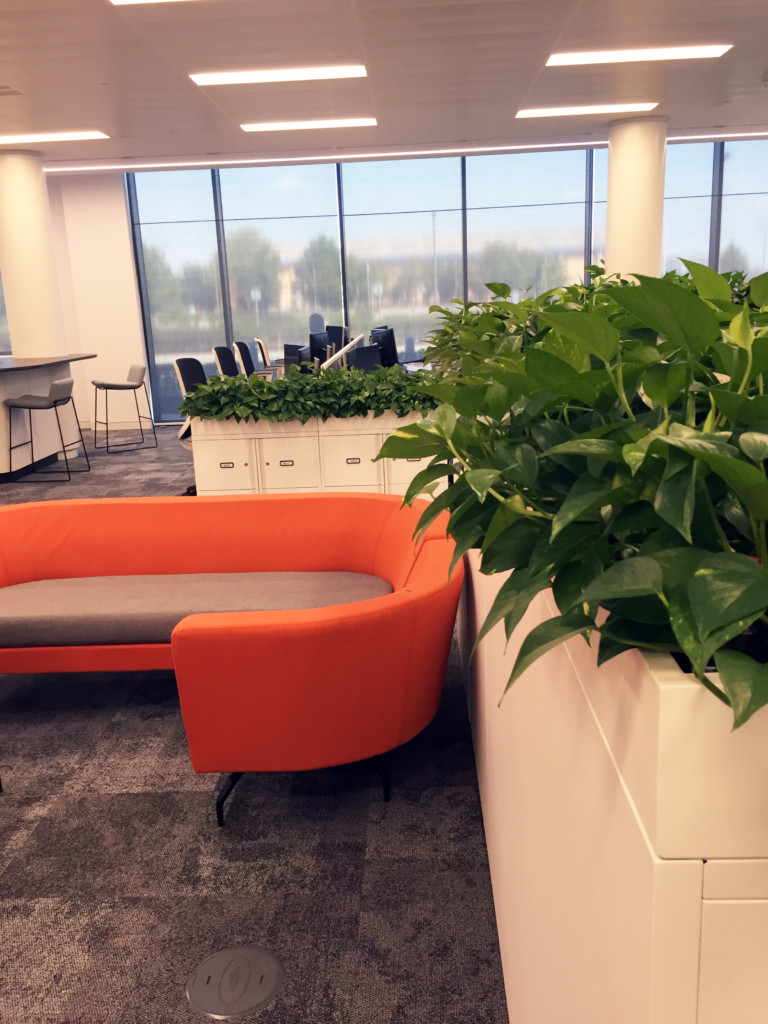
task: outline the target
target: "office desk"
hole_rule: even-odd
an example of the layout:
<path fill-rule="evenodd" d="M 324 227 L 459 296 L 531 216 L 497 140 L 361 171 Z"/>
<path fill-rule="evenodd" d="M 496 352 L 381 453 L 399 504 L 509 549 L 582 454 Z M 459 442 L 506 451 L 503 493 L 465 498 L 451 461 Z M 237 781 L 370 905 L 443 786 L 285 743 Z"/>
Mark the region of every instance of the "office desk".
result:
<path fill-rule="evenodd" d="M 7 477 L 10 469 L 8 452 L 10 420 L 8 412 L 2 404 L 5 399 L 27 394 L 47 395 L 52 381 L 71 376 L 70 367 L 71 362 L 94 358 L 95 354 L 80 353 L 54 356 L 19 358 L 11 356 L 0 356 L 0 481 Z M 60 443 L 54 415 L 40 413 L 32 417 L 34 429 L 35 453 L 39 461 L 46 459 L 60 450 Z M 23 410 L 12 410 L 14 417 L 14 443 L 28 437 L 27 415 Z M 29 465 L 30 455 L 29 448 L 14 449 L 13 459 L 14 471 Z M 64 412 L 62 427 L 67 432 L 67 416 Z M 70 433 L 65 433 L 65 440 L 71 440 Z"/>

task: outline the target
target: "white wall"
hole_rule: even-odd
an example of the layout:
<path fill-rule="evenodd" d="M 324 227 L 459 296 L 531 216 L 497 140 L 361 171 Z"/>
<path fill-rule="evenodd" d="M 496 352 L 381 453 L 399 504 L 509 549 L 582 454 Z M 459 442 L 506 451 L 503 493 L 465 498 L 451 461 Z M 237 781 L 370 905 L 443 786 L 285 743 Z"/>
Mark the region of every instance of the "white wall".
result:
<path fill-rule="evenodd" d="M 61 289 L 68 353 L 95 353 L 97 358 L 71 363 L 75 385 L 75 398 L 81 422 L 87 425 L 92 422 L 94 396 L 93 379 L 125 380 L 131 363 L 146 363 L 146 357 L 128 214 L 122 173 L 49 175 L 47 179 L 55 255 Z M 110 417 L 127 423 L 136 418 L 132 394 L 110 395 Z"/>

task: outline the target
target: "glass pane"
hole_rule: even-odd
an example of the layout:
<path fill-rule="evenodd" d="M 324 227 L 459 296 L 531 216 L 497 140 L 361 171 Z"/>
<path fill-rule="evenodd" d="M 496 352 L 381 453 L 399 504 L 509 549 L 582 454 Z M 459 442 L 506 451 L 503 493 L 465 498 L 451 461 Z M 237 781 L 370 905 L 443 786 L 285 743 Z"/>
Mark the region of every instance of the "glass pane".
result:
<path fill-rule="evenodd" d="M 752 276 L 768 270 L 768 140 L 726 143 L 725 150 L 720 259 L 720 270 L 741 270 Z"/>
<path fill-rule="evenodd" d="M 138 202 L 138 219 L 142 224 L 153 223 L 171 223 L 186 220 L 206 220 L 214 218 L 213 196 L 210 169 L 146 172 L 135 174 L 135 183 Z"/>
<path fill-rule="evenodd" d="M 701 196 L 711 197 L 714 150 L 714 143 L 680 143 L 668 145 L 666 149 L 665 168 L 665 198 Z"/>
<path fill-rule="evenodd" d="M 220 170 L 223 215 L 226 220 L 323 216 L 335 217 L 337 213 L 336 168 L 334 164 L 253 168 L 228 168 Z"/>
<path fill-rule="evenodd" d="M 10 355 L 11 351 L 10 336 L 9 332 L 7 315 L 2 285 L 2 281 L 0 278 L 0 355 Z"/>
<path fill-rule="evenodd" d="M 307 344 L 310 314 L 319 314 L 326 323 L 342 325 L 343 314 L 335 164 L 314 166 L 222 169 L 220 177 L 234 337 L 249 343 L 255 336 L 264 339 L 273 359 L 282 357 L 284 344 Z"/>
<path fill-rule="evenodd" d="M 422 350 L 421 342 L 435 325 L 427 310 L 432 303 L 444 304 L 462 294 L 461 172 L 458 158 L 442 158 L 363 163 L 343 166 L 344 219 L 347 256 L 347 290 L 352 334 L 368 333 L 371 327 L 386 325 L 393 328 L 402 359 L 416 359 Z"/>
<path fill-rule="evenodd" d="M 592 224 L 592 246 L 591 263 L 597 265 L 605 260 L 606 224 L 607 210 L 607 194 L 608 152 L 607 148 L 594 149 L 593 164 L 593 201 Z"/>
<path fill-rule="evenodd" d="M 662 243 L 662 272 L 674 270 L 680 273 L 687 273 L 686 267 L 679 260 L 687 259 L 707 265 L 709 261 L 709 247 L 711 204 L 711 196 L 685 198 L 668 198 L 664 200 Z"/>
<path fill-rule="evenodd" d="M 178 172 L 149 172 L 135 175 L 147 294 L 150 335 L 147 341 L 154 353 L 156 371 L 153 382 L 153 403 L 156 420 L 178 420 L 181 396 L 173 364 L 177 357 L 192 356 L 200 359 L 208 373 L 216 372 L 211 351 L 213 345 L 225 343 L 225 336 L 211 180 L 209 171 L 182 171 Z"/>
<path fill-rule="evenodd" d="M 708 265 L 711 212 L 711 199 L 714 147 L 713 143 L 670 144 L 666 150 L 665 173 L 665 193 L 662 236 L 662 273 L 671 269 L 684 274 L 686 270 L 680 260 L 684 258 Z"/>
<path fill-rule="evenodd" d="M 501 281 L 513 287 L 513 299 L 527 293 L 535 295 L 549 288 L 583 279 L 584 268 L 585 180 L 586 167 L 584 150 L 473 157 L 467 159 L 467 255 L 470 299 L 483 300 L 490 296 L 485 283 Z"/>

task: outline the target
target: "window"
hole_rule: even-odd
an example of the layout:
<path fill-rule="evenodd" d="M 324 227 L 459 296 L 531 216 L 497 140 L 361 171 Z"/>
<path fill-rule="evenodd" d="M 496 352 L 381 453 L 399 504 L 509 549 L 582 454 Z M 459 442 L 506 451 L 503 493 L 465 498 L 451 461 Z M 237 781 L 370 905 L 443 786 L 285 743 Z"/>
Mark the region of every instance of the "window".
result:
<path fill-rule="evenodd" d="M 743 271 L 752 276 L 767 271 L 768 265 L 768 141 L 755 141 L 726 143 L 724 151 L 723 186 L 720 259 L 719 267 L 722 271 L 731 270 Z"/>
<path fill-rule="evenodd" d="M 591 223 L 592 227 L 591 238 L 592 247 L 591 264 L 598 265 L 605 260 L 606 242 L 608 160 L 608 148 L 601 148 L 593 151 L 593 203 Z"/>
<path fill-rule="evenodd" d="M 714 145 L 710 143 L 670 144 L 666 149 L 665 192 L 663 218 L 662 271 L 675 270 L 683 273 L 687 271 L 679 258 L 689 259 L 704 264 L 709 263 L 711 202 Z"/>
<path fill-rule="evenodd" d="M 598 264 L 605 252 L 608 151 L 579 149 L 449 158 L 442 157 L 331 164 L 144 172 L 129 176 L 129 194 L 137 244 L 155 411 L 160 419 L 178 419 L 179 393 L 172 364 L 177 355 L 197 355 L 213 373 L 212 345 L 261 337 L 278 359 L 285 343 L 306 343 L 312 314 L 331 324 L 343 324 L 345 308 L 353 335 L 385 324 L 393 328 L 402 358 L 415 358 L 435 321 L 428 307 L 463 297 L 465 272 L 469 299 L 487 299 L 486 282 L 499 281 L 512 285 L 513 295 L 532 294 L 583 279 L 585 261 Z M 721 225 L 720 268 L 745 270 L 750 276 L 766 269 L 768 252 L 768 141 L 671 144 L 666 151 L 663 268 L 681 270 L 680 257 L 707 264 Z M 722 218 L 712 216 L 713 165 L 719 170 L 724 156 Z M 0 351 L 9 350 L 7 323 L 0 303 Z M 462 162 L 465 170 L 466 209 L 462 209 Z M 467 250 L 461 242 L 466 216 Z"/>
<path fill-rule="evenodd" d="M 172 361 L 181 356 L 195 356 L 202 361 L 208 374 L 215 372 L 211 348 L 225 340 L 217 239 L 210 170 L 147 172 L 135 175 L 136 207 L 134 214 L 140 226 L 144 279 L 145 319 L 151 335 L 151 347 L 154 358 L 153 400 L 156 419 L 179 419 L 178 408 L 181 397 Z"/>
<path fill-rule="evenodd" d="M 585 150 L 480 156 L 467 158 L 467 250 L 469 298 L 483 301 L 490 296 L 484 284 L 500 281 L 513 286 L 513 298 L 538 294 L 547 289 L 581 279 L 584 273 L 585 183 Z"/>
<path fill-rule="evenodd" d="M 461 202 L 461 164 L 458 158 L 429 159 L 399 160 L 344 165 L 342 174 L 347 288 L 350 324 L 353 335 L 384 325 L 394 328 L 397 345 L 405 360 L 419 356 L 422 341 L 435 324 L 428 311 L 431 304 L 444 304 L 463 293 Z"/>
<path fill-rule="evenodd" d="M 336 174 L 335 165 L 321 165 L 225 169 L 219 171 L 234 340 L 250 341 L 256 336 L 264 339 L 274 358 L 282 357 L 284 343 L 307 344 L 310 313 L 320 314 L 326 323 L 342 324 L 343 316 Z"/>

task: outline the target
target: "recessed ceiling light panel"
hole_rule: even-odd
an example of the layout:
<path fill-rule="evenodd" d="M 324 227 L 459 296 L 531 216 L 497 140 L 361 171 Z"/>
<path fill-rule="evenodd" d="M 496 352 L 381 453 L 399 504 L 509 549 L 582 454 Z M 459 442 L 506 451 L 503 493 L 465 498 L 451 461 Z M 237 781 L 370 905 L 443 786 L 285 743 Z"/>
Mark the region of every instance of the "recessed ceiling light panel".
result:
<path fill-rule="evenodd" d="M 355 78 L 367 77 L 365 65 L 342 65 L 344 66 L 306 67 L 218 72 L 198 73 L 188 75 L 197 85 L 204 86 L 247 84 Z"/>
<path fill-rule="evenodd" d="M 575 52 L 567 52 L 552 54 L 546 62 L 546 66 L 565 66 L 631 62 L 713 58 L 719 57 L 732 48 L 732 44 L 691 46 Z"/>
<path fill-rule="evenodd" d="M 378 121 L 374 118 L 341 118 L 335 119 L 253 123 L 240 125 L 242 130 L 248 132 L 317 129 L 348 127 L 357 127 L 376 126 Z"/>
<path fill-rule="evenodd" d="M 138 5 L 154 3 L 186 2 L 196 2 L 196 0 L 110 0 L 111 3 L 116 6 L 129 5 Z"/>
<path fill-rule="evenodd" d="M 0 145 L 52 142 L 83 141 L 109 138 L 109 136 L 99 131 L 82 131 L 80 132 L 61 132 L 33 133 L 9 135 L 0 135 Z"/>
<path fill-rule="evenodd" d="M 658 102 L 646 103 L 608 104 L 586 106 L 575 106 L 532 108 L 522 109 L 517 112 L 516 118 L 529 118 L 613 114 L 636 112 L 647 112 L 654 109 L 658 106 Z"/>

